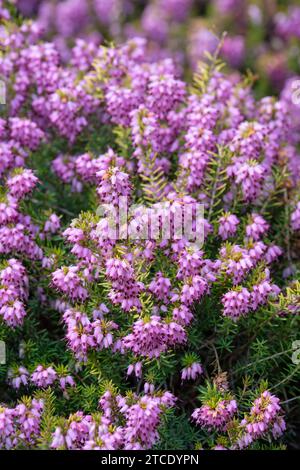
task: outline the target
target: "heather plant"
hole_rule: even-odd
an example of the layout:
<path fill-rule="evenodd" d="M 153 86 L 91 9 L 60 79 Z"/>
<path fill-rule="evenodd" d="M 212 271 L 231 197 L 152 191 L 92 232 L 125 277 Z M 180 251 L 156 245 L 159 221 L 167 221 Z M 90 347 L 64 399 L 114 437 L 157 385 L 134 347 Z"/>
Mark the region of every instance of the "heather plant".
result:
<path fill-rule="evenodd" d="M 8 21 L 2 29 L 5 52 L 1 55 L 0 72 L 7 85 L 7 101 L 1 112 L 0 177 L 0 339 L 6 343 L 7 361 L 1 366 L 0 447 L 6 449 L 201 449 L 270 449 L 296 446 L 299 417 L 299 363 L 294 345 L 299 338 L 299 185 L 298 127 L 292 117 L 292 105 L 288 96 L 257 98 L 252 89 L 252 76 L 236 77 L 227 74 L 219 57 L 221 46 L 199 64 L 192 81 L 185 81 L 171 58 L 147 61 L 147 40 L 136 37 L 118 46 L 87 46 L 84 57 L 74 45 L 71 59 L 64 63 L 54 43 L 42 42 L 40 28 L 34 23 Z M 175 230 L 175 215 L 182 206 L 192 211 L 200 203 L 205 211 L 200 224 L 190 228 L 203 233 L 202 246 Z M 121 219 L 118 237 L 111 237 L 108 214 L 118 215 L 122 198 L 127 200 L 129 216 L 125 236 Z M 148 212 L 156 208 L 159 236 L 141 236 Z M 164 236 L 163 223 L 171 212 L 169 237 Z"/>
<path fill-rule="evenodd" d="M 53 39 L 65 61 L 71 60 L 81 70 L 85 70 L 89 59 L 99 44 L 112 40 L 119 44 L 136 36 L 147 39 L 146 57 L 150 61 L 156 61 L 171 56 L 181 68 L 186 63 L 195 70 L 199 60 L 203 60 L 207 51 L 213 54 L 218 46 L 219 40 L 223 32 L 227 32 L 220 51 L 230 70 L 246 71 L 249 67 L 260 76 L 255 86 L 261 95 L 283 89 L 286 81 L 299 73 L 299 47 L 300 13 L 299 2 L 292 0 L 285 1 L 277 0 L 268 1 L 242 0 L 159 0 L 138 1 L 130 0 L 46 0 L 15 0 L 15 9 L 28 17 L 35 18 L 46 39 Z M 76 45 L 75 49 L 70 52 L 70 45 Z"/>

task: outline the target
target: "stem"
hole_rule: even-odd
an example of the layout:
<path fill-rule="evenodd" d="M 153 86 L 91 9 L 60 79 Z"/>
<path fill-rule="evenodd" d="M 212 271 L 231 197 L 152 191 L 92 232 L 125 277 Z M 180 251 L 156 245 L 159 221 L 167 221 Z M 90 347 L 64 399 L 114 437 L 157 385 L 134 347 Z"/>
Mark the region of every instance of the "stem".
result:
<path fill-rule="evenodd" d="M 287 382 L 297 373 L 299 369 L 299 365 L 293 370 L 294 371 L 290 374 L 284 379 L 269 389 L 270 390 L 276 389 L 277 388 L 281 385 Z"/>
<path fill-rule="evenodd" d="M 219 375 L 222 371 L 220 364 L 220 363 L 217 351 L 215 346 L 213 345 L 215 344 L 211 344 L 212 347 L 214 351 L 217 365 L 218 371 L 218 373 Z"/>
<path fill-rule="evenodd" d="M 289 226 L 290 213 L 289 212 L 289 202 L 287 189 L 285 189 L 284 192 L 285 211 L 286 221 L 286 225 L 287 229 L 286 234 L 286 238 L 287 254 L 287 258 L 289 262 L 290 266 L 292 264 L 291 253 L 290 233 Z"/>
<path fill-rule="evenodd" d="M 262 362 L 264 362 L 267 360 L 272 359 L 274 358 L 290 352 L 293 351 L 293 348 L 288 349 L 288 350 L 273 354 L 273 355 L 260 359 L 259 360 L 248 364 L 233 371 L 233 375 L 234 374 L 244 369 Z"/>
<path fill-rule="evenodd" d="M 296 396 L 298 397 L 294 397 L 290 399 L 283 401 L 281 401 L 281 405 L 282 405 L 292 402 L 296 400 L 299 400 L 300 398 L 300 396 Z"/>
<path fill-rule="evenodd" d="M 216 194 L 217 189 L 217 185 L 219 177 L 221 167 L 220 162 L 221 164 L 221 155 L 219 155 L 217 167 L 217 169 L 214 181 L 212 192 L 210 200 L 209 210 L 208 214 L 207 221 L 210 222 L 214 206 L 214 202 Z"/>

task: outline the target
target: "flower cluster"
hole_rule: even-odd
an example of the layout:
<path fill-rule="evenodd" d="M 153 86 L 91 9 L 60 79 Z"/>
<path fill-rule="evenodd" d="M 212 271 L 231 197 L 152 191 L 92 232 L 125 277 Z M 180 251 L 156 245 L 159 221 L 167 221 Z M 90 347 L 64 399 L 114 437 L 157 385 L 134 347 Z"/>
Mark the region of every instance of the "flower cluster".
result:
<path fill-rule="evenodd" d="M 255 400 L 249 414 L 241 421 L 240 425 L 243 430 L 242 435 L 238 442 L 238 447 L 241 448 L 249 446 L 253 441 L 260 438 L 268 433 L 272 433 L 273 437 L 277 438 L 281 436 L 285 430 L 286 427 L 285 422 L 282 416 L 282 411 L 279 404 L 280 400 L 268 391 L 264 391 L 259 398 Z"/>
<path fill-rule="evenodd" d="M 232 419 L 237 410 L 237 402 L 233 399 L 220 399 L 213 403 L 204 404 L 199 408 L 195 409 L 192 415 L 193 420 L 199 425 L 204 427 L 210 430 L 215 429 L 220 431 L 225 430 L 227 425 Z"/>
<path fill-rule="evenodd" d="M 21 403 L 14 408 L 0 407 L 0 448 L 9 450 L 10 449 L 25 448 L 34 445 L 39 437 L 41 431 L 40 427 L 41 417 L 43 410 L 43 401 L 34 399 L 29 404 Z"/>
<path fill-rule="evenodd" d="M 99 400 L 99 406 L 101 410 L 101 414 L 97 416 L 84 415 L 82 412 L 78 412 L 74 415 L 70 416 L 61 427 L 57 427 L 53 435 L 51 447 L 58 449 L 111 450 L 139 450 L 151 448 L 158 438 L 158 428 L 163 410 L 173 406 L 175 402 L 174 396 L 170 393 L 166 392 L 160 395 L 149 395 L 124 397 L 113 393 L 107 390 Z"/>
<path fill-rule="evenodd" d="M 150 45 L 144 51 L 148 62 L 164 57 L 172 57 L 181 64 L 188 62 L 193 68 L 197 67 L 198 61 L 206 57 L 206 52 L 213 54 L 218 47 L 218 34 L 226 30 L 230 33 L 224 38 L 220 53 L 232 69 L 239 70 L 249 63 L 276 89 L 280 89 L 294 71 L 286 57 L 292 56 L 299 41 L 300 9 L 296 1 L 291 1 L 284 4 L 273 3 L 266 8 L 252 1 L 238 0 L 212 0 L 208 4 L 210 8 L 197 8 L 196 0 L 149 0 L 141 5 L 129 0 L 125 1 L 83 0 L 63 0 L 57 4 L 47 0 L 17 0 L 18 8 L 25 16 L 36 17 L 36 33 L 47 38 L 52 37 L 58 48 L 61 56 L 75 65 L 82 71 L 88 69 L 97 53 L 97 47 L 104 37 L 119 42 L 121 38 L 131 39 L 134 34 L 146 39 Z M 9 11 L 2 7 L 1 14 L 5 20 L 10 17 Z M 253 47 L 257 47 L 257 52 L 253 55 Z M 257 40 L 252 31 L 257 31 Z M 265 21 L 266 15 L 270 21 Z"/>
<path fill-rule="evenodd" d="M 67 339 L 68 346 L 79 360 L 84 361 L 87 359 L 88 350 L 92 348 L 100 349 L 105 348 L 109 348 L 113 342 L 113 338 L 112 331 L 118 327 L 113 321 L 98 320 L 90 321 L 86 315 L 72 309 L 70 309 L 65 311 L 63 318 L 67 328 L 66 341 Z"/>
<path fill-rule="evenodd" d="M 53 385 L 54 383 L 58 382 L 62 390 L 66 390 L 66 387 L 72 387 L 76 385 L 72 376 L 64 371 L 56 372 L 52 366 L 45 367 L 39 364 L 31 375 L 25 366 L 16 366 L 8 371 L 8 381 L 14 389 L 18 389 L 22 386 L 26 386 L 30 383 L 39 388 L 46 388 Z"/>
<path fill-rule="evenodd" d="M 125 348 L 131 350 L 134 354 L 151 358 L 154 357 L 159 357 L 159 355 L 170 347 L 174 346 L 177 344 L 182 344 L 186 342 L 186 334 L 184 328 L 177 323 L 172 321 L 170 322 L 163 321 L 159 316 L 154 315 L 147 319 L 140 319 L 134 323 L 132 333 L 124 337 L 123 342 Z"/>
<path fill-rule="evenodd" d="M 26 314 L 24 302 L 28 299 L 29 290 L 29 280 L 25 267 L 17 260 L 13 258 L 5 262 L 0 272 L 0 291 L 1 295 L 0 306 L 0 314 L 4 322 L 13 328 L 22 325 Z"/>
<path fill-rule="evenodd" d="M 200 426 L 204 428 L 209 432 L 218 431 L 224 435 L 222 449 L 229 449 L 233 450 L 249 448 L 256 441 L 272 435 L 274 439 L 278 439 L 284 433 L 286 426 L 283 417 L 279 399 L 267 390 L 263 391 L 259 397 L 254 402 L 249 412 L 245 414 L 243 419 L 238 420 L 238 409 L 236 400 L 231 398 L 227 391 L 223 391 L 219 388 L 215 386 L 213 387 L 208 387 L 207 395 L 202 406 L 194 410 L 192 414 L 192 419 Z"/>

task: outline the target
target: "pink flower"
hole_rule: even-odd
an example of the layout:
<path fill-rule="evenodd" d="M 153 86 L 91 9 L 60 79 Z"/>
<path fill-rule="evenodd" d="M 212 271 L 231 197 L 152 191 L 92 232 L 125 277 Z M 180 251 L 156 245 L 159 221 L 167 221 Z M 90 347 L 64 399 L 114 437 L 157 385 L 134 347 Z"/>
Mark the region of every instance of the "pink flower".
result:
<path fill-rule="evenodd" d="M 231 236 L 235 235 L 238 226 L 240 222 L 239 219 L 233 214 L 227 213 L 219 219 L 219 226 L 218 233 L 220 237 L 224 240 L 225 240 Z"/>
<path fill-rule="evenodd" d="M 10 326 L 14 328 L 23 324 L 23 320 L 26 315 L 26 310 L 25 312 L 24 304 L 18 300 L 6 304 L 1 307 L 0 312 L 0 316 L 2 316 L 4 321 Z"/>
<path fill-rule="evenodd" d="M 32 170 L 26 169 L 18 169 L 14 171 L 13 175 L 8 179 L 6 183 L 9 189 L 9 193 L 18 201 L 31 192 L 38 182 L 38 178 L 33 174 Z"/>
<path fill-rule="evenodd" d="M 296 231 L 300 230 L 300 202 L 298 202 L 295 210 L 292 212 L 291 217 L 291 226 L 294 231 Z"/>
<path fill-rule="evenodd" d="M 201 364 L 195 362 L 181 370 L 181 379 L 184 380 L 194 380 L 198 377 L 197 376 L 202 374 L 203 372 L 203 370 Z"/>
<path fill-rule="evenodd" d="M 252 238 L 253 240 L 258 241 L 261 237 L 261 236 L 265 234 L 269 228 L 269 224 L 258 214 L 254 213 L 251 216 L 251 223 L 246 226 L 246 234 L 248 238 Z"/>
<path fill-rule="evenodd" d="M 140 362 L 138 362 L 134 364 L 131 364 L 128 366 L 127 373 L 128 376 L 134 373 L 137 378 L 141 378 L 142 374 L 142 363 Z M 146 390 L 145 393 L 147 393 Z"/>
<path fill-rule="evenodd" d="M 55 271 L 52 275 L 52 285 L 65 294 L 67 294 L 71 299 L 84 301 L 88 296 L 88 292 L 83 285 L 84 285 L 84 281 L 80 275 L 78 266 L 71 266 L 67 267 L 64 267 Z"/>
<path fill-rule="evenodd" d="M 27 386 L 26 385 L 28 384 L 29 374 L 28 370 L 25 367 L 21 366 L 16 370 L 9 369 L 8 373 L 8 377 L 9 381 L 15 389 L 19 389 L 21 385 Z"/>
<path fill-rule="evenodd" d="M 41 388 L 45 388 L 53 384 L 57 379 L 57 374 L 54 369 L 50 366 L 47 368 L 39 364 L 31 376 L 31 380 L 36 386 Z"/>
<path fill-rule="evenodd" d="M 173 309 L 173 319 L 178 323 L 184 325 L 189 325 L 194 317 L 193 313 L 191 311 L 187 306 L 183 305 L 180 306 Z"/>
<path fill-rule="evenodd" d="M 171 287 L 171 283 L 169 279 L 164 277 L 163 276 L 161 272 L 160 272 L 155 275 L 155 279 L 153 279 L 148 288 L 150 292 L 151 292 L 161 301 L 167 303 L 169 300 Z"/>
<path fill-rule="evenodd" d="M 180 299 L 182 303 L 188 306 L 192 305 L 196 301 L 200 300 L 204 294 L 208 293 L 208 285 L 207 281 L 203 278 L 198 275 L 197 276 L 193 276 L 191 280 L 188 284 L 184 284 L 182 288 Z"/>
<path fill-rule="evenodd" d="M 235 414 L 237 410 L 237 404 L 235 400 L 220 399 L 217 403 L 213 405 L 209 404 L 204 404 L 199 408 L 195 409 L 192 415 L 192 419 L 196 421 L 197 424 L 206 428 L 209 430 L 215 429 L 219 431 L 224 431 L 229 421 L 231 421 Z"/>
<path fill-rule="evenodd" d="M 276 396 L 271 395 L 269 391 L 264 391 L 254 402 L 249 414 L 242 420 L 240 425 L 243 432 L 242 436 L 238 442 L 238 447 L 241 448 L 247 447 L 250 443 L 268 433 L 272 433 L 274 438 L 280 437 L 283 433 L 285 429 L 285 423 L 282 417 L 282 411 L 278 401 L 280 401 Z"/>
<path fill-rule="evenodd" d="M 223 295 L 222 299 L 222 303 L 224 307 L 223 311 L 223 315 L 230 318 L 235 321 L 239 319 L 241 316 L 245 316 L 251 309 L 251 295 L 246 288 L 242 288 L 230 291 Z"/>
<path fill-rule="evenodd" d="M 132 332 L 123 338 L 123 344 L 126 349 L 130 349 L 135 355 L 139 355 L 151 358 L 154 357 L 159 357 L 162 352 L 166 351 L 168 347 L 184 343 L 186 340 L 186 334 L 182 326 L 174 322 L 168 323 L 163 322 L 159 316 L 152 315 L 149 319 L 142 319 L 138 320 L 134 323 Z"/>
<path fill-rule="evenodd" d="M 60 218 L 55 214 L 51 214 L 44 224 L 44 232 L 53 234 L 57 232 L 59 230 L 60 226 Z"/>

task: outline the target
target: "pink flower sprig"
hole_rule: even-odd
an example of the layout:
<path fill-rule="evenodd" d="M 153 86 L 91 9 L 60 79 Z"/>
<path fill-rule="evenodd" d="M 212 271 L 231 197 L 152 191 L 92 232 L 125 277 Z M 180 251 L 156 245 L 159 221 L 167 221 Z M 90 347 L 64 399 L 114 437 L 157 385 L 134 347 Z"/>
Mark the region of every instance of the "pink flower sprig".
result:
<path fill-rule="evenodd" d="M 240 424 L 242 432 L 242 436 L 239 440 L 237 444 L 239 448 L 243 448 L 249 446 L 252 442 L 265 436 L 269 433 L 271 433 L 275 439 L 281 436 L 285 430 L 286 427 L 285 422 L 282 416 L 282 410 L 280 405 L 280 401 L 276 396 L 272 395 L 269 391 L 265 390 L 254 402 L 249 414 L 246 415 Z"/>

